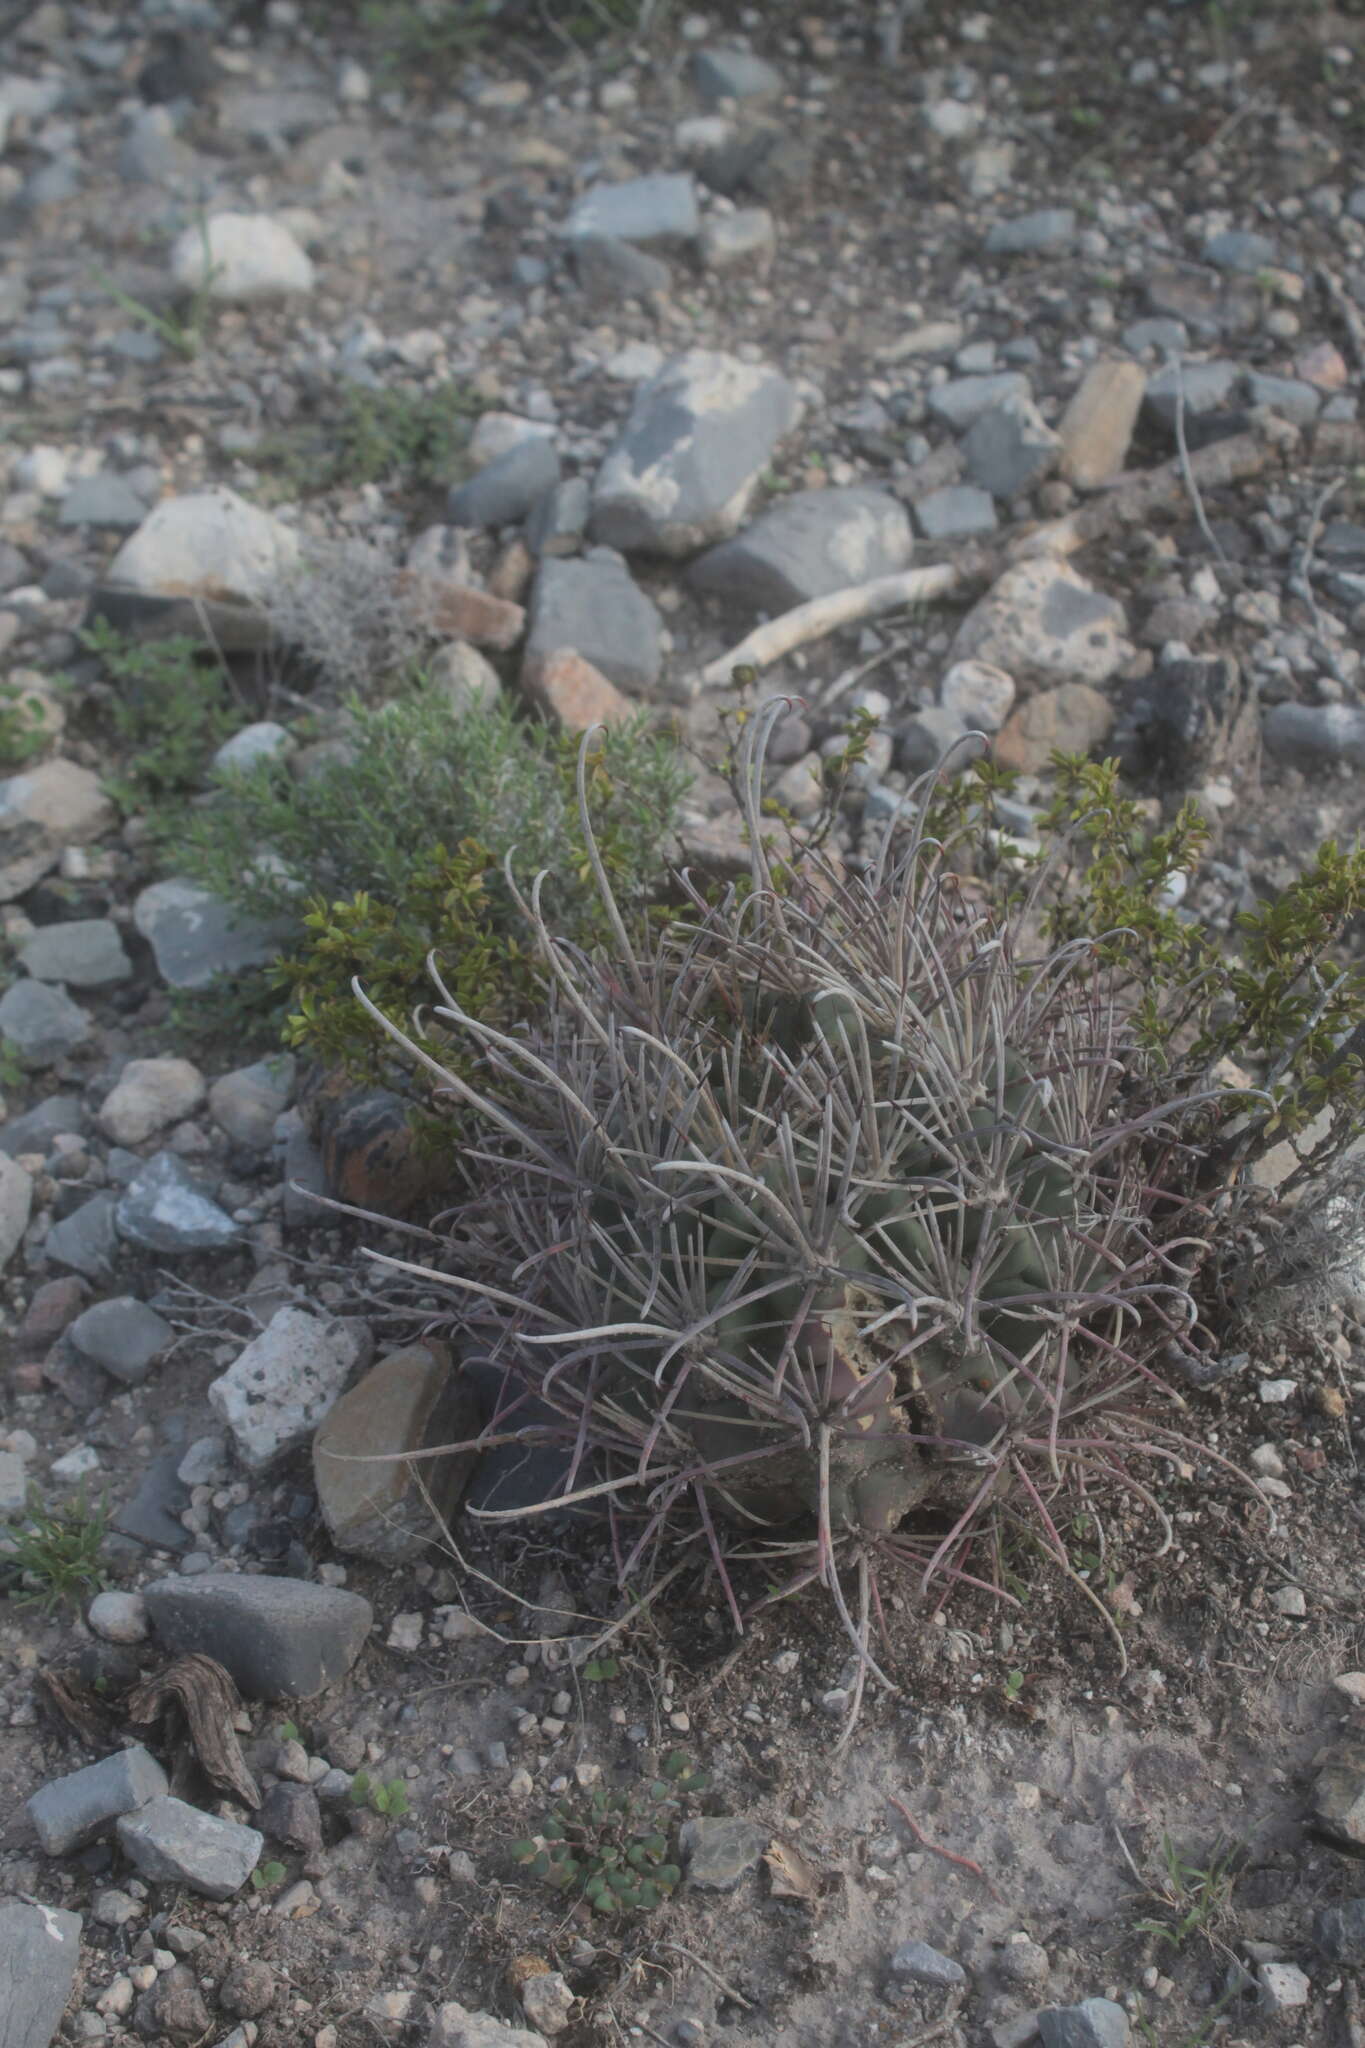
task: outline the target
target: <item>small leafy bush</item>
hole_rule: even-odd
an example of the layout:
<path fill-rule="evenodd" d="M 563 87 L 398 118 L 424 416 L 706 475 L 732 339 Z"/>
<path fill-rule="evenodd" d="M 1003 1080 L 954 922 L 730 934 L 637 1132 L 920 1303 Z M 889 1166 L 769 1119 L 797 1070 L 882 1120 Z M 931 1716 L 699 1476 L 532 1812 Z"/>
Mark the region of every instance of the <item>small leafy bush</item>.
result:
<path fill-rule="evenodd" d="M 86 648 L 98 656 L 112 688 L 107 697 L 107 717 L 115 743 L 122 751 L 121 764 L 103 777 L 107 789 L 125 813 L 151 812 L 159 829 L 203 784 L 207 766 L 216 748 L 250 721 L 250 715 L 235 694 L 223 668 L 196 639 L 180 635 L 140 641 L 123 636 L 103 621 L 95 622 L 81 635 Z"/>
<path fill-rule="evenodd" d="M 302 912 L 303 942 L 274 972 L 292 1004 L 285 1039 L 363 1080 L 375 1078 L 390 1065 L 386 1036 L 355 1000 L 350 983 L 358 976 L 385 1015 L 404 1027 L 432 992 L 426 962 L 433 950 L 462 1006 L 500 1025 L 525 1017 L 541 999 L 537 956 L 502 864 L 510 853 L 524 878 L 552 865 L 545 911 L 577 946 L 609 936 L 576 808 L 576 741 L 495 705 L 456 717 L 436 692 L 419 689 L 383 708 L 351 708 L 348 757 L 299 782 L 279 762 L 263 761 L 223 782 L 220 802 L 195 812 L 176 856 L 184 870 L 249 913 Z M 687 772 L 674 746 L 636 724 L 603 736 L 590 770 L 602 861 L 617 890 L 637 901 L 657 884 Z"/>
<path fill-rule="evenodd" d="M 77 1606 L 106 1584 L 101 1558 L 109 1517 L 107 1498 L 91 1503 L 83 1485 L 71 1499 L 56 1507 L 45 1506 L 36 1492 L 31 1497 L 25 1521 L 12 1532 L 12 1548 L 0 1556 L 0 1585 L 17 1604 L 37 1606 L 45 1615 L 65 1606 Z"/>
<path fill-rule="evenodd" d="M 584 1900 L 601 1915 L 648 1912 L 663 1904 L 681 1880 L 676 1830 L 685 1801 L 705 1791 L 710 1779 L 681 1752 L 672 1752 L 649 1787 L 610 1791 L 600 1785 L 577 1798 L 567 1795 L 544 1817 L 538 1835 L 511 1844 L 514 1860 L 559 1892 Z"/>
<path fill-rule="evenodd" d="M 363 1770 L 353 1776 L 348 1796 L 353 1805 L 367 1808 L 382 1817 L 396 1820 L 406 1815 L 411 1808 L 404 1781 L 396 1777 L 387 1783 L 373 1778 Z"/>
<path fill-rule="evenodd" d="M 41 700 L 15 683 L 0 683 L 0 770 L 9 773 L 21 769 L 40 756 L 49 743 L 50 732 Z"/>
<path fill-rule="evenodd" d="M 255 458 L 283 494 L 307 498 L 338 487 L 400 478 L 417 488 L 444 488 L 455 480 L 480 404 L 464 386 L 449 381 L 428 390 L 346 384 L 315 420 L 305 420 L 268 439 Z"/>

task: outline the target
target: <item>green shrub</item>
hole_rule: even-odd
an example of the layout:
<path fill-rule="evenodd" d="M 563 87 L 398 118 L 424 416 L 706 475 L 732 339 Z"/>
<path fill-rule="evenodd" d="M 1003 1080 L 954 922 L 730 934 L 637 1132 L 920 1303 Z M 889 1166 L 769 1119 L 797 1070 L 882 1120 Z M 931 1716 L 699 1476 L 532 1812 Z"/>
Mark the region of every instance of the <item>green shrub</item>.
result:
<path fill-rule="evenodd" d="M 325 404 L 317 418 L 300 422 L 267 439 L 256 455 L 258 466 L 275 480 L 279 494 L 306 498 L 340 486 L 399 478 L 421 488 L 445 487 L 457 480 L 462 457 L 481 404 L 463 385 L 448 381 L 426 391 L 397 386 L 376 388 L 347 384 Z"/>
<path fill-rule="evenodd" d="M 86 648 L 98 656 L 111 688 L 106 698 L 108 724 L 122 758 L 103 783 L 125 814 L 150 812 L 158 829 L 202 787 L 211 757 L 219 745 L 250 721 L 250 713 L 236 696 L 222 663 L 191 636 L 172 636 L 141 641 L 126 637 L 99 620 L 81 635 Z"/>
<path fill-rule="evenodd" d="M 612 1792 L 600 1785 L 578 1795 L 566 1794 L 543 1819 L 539 1833 L 511 1844 L 512 1857 L 534 1876 L 570 1898 L 583 1898 L 597 1914 L 608 1915 L 653 1910 L 663 1903 L 681 1881 L 676 1830 L 684 1803 L 703 1792 L 710 1780 L 680 1752 L 672 1752 L 648 1788 L 634 1787 Z"/>
<path fill-rule="evenodd" d="M 432 950 L 462 1008 L 502 1024 L 530 1014 L 538 1006 L 541 968 L 502 864 L 510 857 L 523 887 L 543 866 L 554 869 L 545 894 L 546 913 L 576 944 L 590 946 L 608 933 L 576 809 L 576 741 L 497 706 L 455 717 L 439 694 L 419 690 L 378 710 L 353 705 L 348 720 L 348 754 L 301 782 L 272 760 L 224 780 L 219 802 L 194 813 L 176 856 L 182 869 L 249 913 L 302 912 L 303 942 L 274 972 L 293 1004 L 286 1040 L 362 1078 L 375 1078 L 389 1067 L 387 1040 L 352 995 L 356 976 L 384 1013 L 406 1028 L 416 1007 L 438 1000 L 426 967 Z M 591 780 L 602 857 L 613 885 L 630 900 L 658 886 L 687 773 L 674 745 L 637 723 L 604 736 L 594 755 Z"/>
<path fill-rule="evenodd" d="M 0 1555 L 0 1587 L 19 1605 L 35 1605 L 46 1615 L 63 1606 L 76 1606 L 106 1585 L 101 1554 L 110 1516 L 107 1500 L 89 1501 L 83 1484 L 71 1499 L 56 1507 L 45 1507 L 36 1492 L 31 1496 L 25 1521 L 11 1532 L 13 1547 Z"/>
<path fill-rule="evenodd" d="M 51 732 L 41 700 L 15 683 L 0 683 L 0 771 L 8 773 L 20 770 L 38 757 L 48 747 Z"/>

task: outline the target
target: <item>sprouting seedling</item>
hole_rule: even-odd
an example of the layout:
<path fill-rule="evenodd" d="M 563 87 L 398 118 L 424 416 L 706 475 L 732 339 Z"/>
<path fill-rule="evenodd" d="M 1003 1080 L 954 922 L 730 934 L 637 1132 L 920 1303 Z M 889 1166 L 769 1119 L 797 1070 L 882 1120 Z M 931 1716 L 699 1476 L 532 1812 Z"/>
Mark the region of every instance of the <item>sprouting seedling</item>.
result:
<path fill-rule="evenodd" d="M 599 1785 L 584 1799 L 563 1798 L 545 1817 L 538 1835 L 512 1843 L 513 1859 L 557 1891 L 583 1899 L 600 1915 L 651 1911 L 665 1902 L 681 1880 L 674 1833 L 683 1801 L 704 1791 L 710 1779 L 681 1752 L 672 1752 L 648 1786 L 611 1791 Z"/>
<path fill-rule="evenodd" d="M 386 1783 L 373 1779 L 365 1771 L 358 1771 L 353 1778 L 348 1792 L 352 1805 L 364 1807 L 385 1818 L 396 1819 L 403 1817 L 411 1809 L 405 1783 L 396 1777 Z"/>
<path fill-rule="evenodd" d="M 255 1891 L 262 1892 L 272 1889 L 284 1880 L 287 1873 L 284 1864 L 275 1859 L 255 1867 L 251 1874 L 251 1883 Z"/>

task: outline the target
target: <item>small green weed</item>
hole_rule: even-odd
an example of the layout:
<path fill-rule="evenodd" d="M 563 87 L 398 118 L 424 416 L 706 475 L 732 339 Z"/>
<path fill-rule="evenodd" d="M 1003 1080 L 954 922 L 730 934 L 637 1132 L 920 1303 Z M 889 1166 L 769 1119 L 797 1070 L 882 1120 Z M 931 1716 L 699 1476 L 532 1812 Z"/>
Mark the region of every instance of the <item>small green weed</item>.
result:
<path fill-rule="evenodd" d="M 21 769 L 40 755 L 46 748 L 50 735 L 41 700 L 15 683 L 0 683 L 0 768 L 10 771 Z"/>
<path fill-rule="evenodd" d="M 1136 1931 L 1179 1951 L 1196 1934 L 1218 1947 L 1217 1930 L 1229 1919 L 1233 1892 L 1246 1860 L 1243 1844 L 1219 1843 L 1206 1864 L 1188 1861 L 1177 1849 L 1169 1834 L 1163 1831 L 1161 1846 L 1162 1875 L 1149 1887 L 1148 1896 L 1160 1907 L 1160 1917 L 1150 1917 L 1138 1923 Z"/>
<path fill-rule="evenodd" d="M 472 424 L 482 407 L 463 385 L 446 383 L 427 391 L 347 385 L 321 417 L 301 422 L 267 440 L 257 453 L 257 464 L 272 480 L 271 496 L 308 497 L 339 486 L 401 478 L 414 488 L 444 488 L 458 479 Z"/>
<path fill-rule="evenodd" d="M 13 1533 L 14 1548 L 0 1558 L 0 1574 L 7 1582 L 6 1591 L 17 1604 L 37 1606 L 45 1615 L 65 1606 L 77 1606 L 107 1583 L 100 1559 L 110 1514 L 106 1497 L 90 1503 L 83 1484 L 73 1497 L 57 1507 L 45 1507 L 35 1492 L 31 1497 L 25 1521 Z"/>
<path fill-rule="evenodd" d="M 381 67 L 391 74 L 440 76 L 450 67 L 483 52 L 499 35 L 508 42 L 514 35 L 502 0 L 366 0 L 361 21 L 376 39 Z M 660 0 L 542 0 L 530 31 L 538 37 L 547 37 L 559 48 L 584 48 L 616 32 L 646 31 L 661 11 Z M 515 30 L 518 37 L 525 33 L 527 23 L 519 14 Z"/>
<path fill-rule="evenodd" d="M 278 1052 L 289 1006 L 266 969 L 247 970 L 234 974 L 218 974 L 202 987 L 171 991 L 169 1007 L 169 1028 L 176 1044 L 201 1065 L 212 1067 L 224 1063 L 239 1066 Z"/>
<path fill-rule="evenodd" d="M 585 1899 L 595 1912 L 605 1915 L 651 1911 L 664 1902 L 681 1880 L 675 1831 L 685 1801 L 705 1790 L 709 1780 L 681 1751 L 668 1756 L 658 1777 L 648 1787 L 611 1792 L 599 1785 L 578 1800 L 567 1795 L 546 1815 L 538 1835 L 511 1844 L 514 1860 L 559 1892 Z"/>
<path fill-rule="evenodd" d="M 358 1771 L 353 1778 L 348 1792 L 352 1805 L 364 1807 L 386 1818 L 397 1820 L 406 1815 L 411 1808 L 405 1784 L 401 1779 L 395 1778 L 386 1783 L 373 1779 L 365 1771 Z"/>
<path fill-rule="evenodd" d="M 106 712 L 115 742 L 125 750 L 122 768 L 105 776 L 105 785 L 124 813 L 150 812 L 158 831 L 166 827 L 166 812 L 175 813 L 202 785 L 213 750 L 249 721 L 249 714 L 238 701 L 220 664 L 207 656 L 200 642 L 186 635 L 137 642 L 120 634 L 103 621 L 97 621 L 82 634 L 83 644 L 99 658 L 112 688 Z"/>
<path fill-rule="evenodd" d="M 26 1078 L 27 1071 L 17 1047 L 7 1039 L 0 1039 L 0 1090 L 13 1091 L 20 1087 Z"/>
<path fill-rule="evenodd" d="M 183 317 L 170 313 L 161 314 L 124 290 L 102 270 L 93 272 L 93 281 L 131 317 L 151 331 L 176 353 L 189 361 L 197 357 L 203 345 L 212 303 L 212 285 L 222 266 L 213 263 L 206 215 L 200 214 L 199 224 L 204 256 L 203 276 L 191 295 Z"/>
<path fill-rule="evenodd" d="M 259 1893 L 274 1889 L 283 1881 L 287 1874 L 285 1865 L 277 1860 L 271 1860 L 252 1869 L 251 1880 L 252 1888 Z"/>

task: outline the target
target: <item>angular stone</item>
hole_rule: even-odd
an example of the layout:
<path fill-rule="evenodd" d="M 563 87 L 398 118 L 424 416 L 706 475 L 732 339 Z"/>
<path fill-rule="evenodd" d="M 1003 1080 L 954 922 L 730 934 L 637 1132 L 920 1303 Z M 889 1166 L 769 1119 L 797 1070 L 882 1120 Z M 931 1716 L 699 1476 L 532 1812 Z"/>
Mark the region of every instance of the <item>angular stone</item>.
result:
<path fill-rule="evenodd" d="M 502 527 L 523 519 L 560 481 L 560 462 L 551 438 L 539 435 L 522 440 L 448 493 L 447 517 L 454 526 L 468 528 Z"/>
<path fill-rule="evenodd" d="M 1147 387 L 1147 373 L 1136 363 L 1109 359 L 1092 365 L 1068 404 L 1059 426 L 1061 445 L 1060 475 L 1080 490 L 1097 489 L 1122 471 Z"/>
<path fill-rule="evenodd" d="M 29 1486 L 27 1470 L 23 1459 L 15 1451 L 0 1451 L 0 1519 L 22 1518 L 28 1506 Z"/>
<path fill-rule="evenodd" d="M 1087 684 L 1070 683 L 1037 693 L 1017 708 L 995 738 L 994 754 L 998 765 L 1029 774 L 1044 769 L 1055 750 L 1088 754 L 1107 738 L 1115 719 L 1114 707 L 1107 698 Z"/>
<path fill-rule="evenodd" d="M 190 1579 L 172 1575 L 143 1588 L 149 1615 L 159 1640 L 175 1655 L 202 1652 L 222 1663 L 247 1698 L 310 1697 L 345 1675 L 360 1654 L 374 1619 L 369 1602 L 348 1591 L 291 1578 L 209 1573 Z"/>
<path fill-rule="evenodd" d="M 663 260 L 617 237 L 605 235 L 584 235 L 576 238 L 572 246 L 575 272 L 580 286 L 597 303 L 609 305 L 624 299 L 645 298 L 668 291 L 672 279 L 668 266 Z"/>
<path fill-rule="evenodd" d="M 994 497 L 1008 499 L 1025 492 L 1057 466 L 1061 445 L 1059 436 L 1048 426 L 1032 400 L 1015 394 L 978 416 L 965 437 L 964 451 L 971 480 Z"/>
<path fill-rule="evenodd" d="M 314 284 L 314 265 L 286 225 L 266 214 L 215 213 L 183 230 L 172 247 L 170 260 L 173 279 L 187 291 L 204 292 L 215 301 L 246 304 L 311 292 Z"/>
<path fill-rule="evenodd" d="M 1132 650 L 1122 636 L 1126 619 L 1119 603 L 1096 592 L 1068 563 L 1047 559 L 1022 561 L 1009 568 L 963 620 L 952 645 L 951 659 L 980 658 L 1001 667 L 1019 683 L 1084 682 L 1095 686 L 1108 680 Z"/>
<path fill-rule="evenodd" d="M 209 1087 L 208 1105 L 215 1122 L 237 1143 L 250 1150 L 265 1151 L 274 1143 L 275 1122 L 293 1098 L 296 1063 L 291 1055 L 281 1052 L 224 1076 Z"/>
<path fill-rule="evenodd" d="M 1279 259 L 1276 245 L 1269 237 L 1255 232 L 1228 230 L 1211 236 L 1206 242 L 1203 251 L 1204 260 L 1220 269 L 1251 275 L 1276 266 Z"/>
<path fill-rule="evenodd" d="M 1060 251 L 1071 248 L 1076 232 L 1076 214 L 1071 208 L 1046 208 L 996 224 L 988 231 L 985 247 L 988 254 L 1028 254 Z"/>
<path fill-rule="evenodd" d="M 694 180 L 687 173 L 658 173 L 613 184 L 602 183 L 591 186 L 574 207 L 565 229 L 571 239 L 603 236 L 642 246 L 674 246 L 694 241 L 701 225 Z"/>
<path fill-rule="evenodd" d="M 563 651 L 578 654 L 617 688 L 647 693 L 658 680 L 661 664 L 661 621 L 654 605 L 617 560 L 595 554 L 581 559 L 549 559 L 541 561 L 532 595 L 529 632 L 524 657 L 525 680 L 534 689 L 537 666 Z"/>
<path fill-rule="evenodd" d="M 299 543 L 292 529 L 223 486 L 163 500 L 121 547 L 107 570 L 106 583 L 161 597 L 196 598 L 250 606 L 259 602 L 298 561 Z"/>
<path fill-rule="evenodd" d="M 69 1275 L 62 1278 L 46 1281 L 36 1289 L 18 1330 L 19 1346 L 46 1347 L 62 1334 L 89 1300 L 89 1289 L 78 1276 Z"/>
<path fill-rule="evenodd" d="M 1010 399 L 1027 399 L 1032 397 L 1028 379 L 1019 371 L 1005 371 L 959 377 L 931 388 L 927 395 L 928 408 L 935 417 L 959 433 L 965 432 L 986 412 Z"/>
<path fill-rule="evenodd" d="M 761 277 L 767 273 L 775 256 L 777 243 L 773 215 L 766 207 L 739 208 L 732 213 L 710 215 L 704 225 L 700 237 L 700 251 L 703 268 L 712 271 L 742 270 L 749 276 Z"/>
<path fill-rule="evenodd" d="M 298 932 L 294 919 L 261 919 L 245 916 L 193 882 L 174 877 L 147 886 L 134 902 L 134 923 L 152 946 L 161 978 L 174 988 L 204 988 L 219 974 L 227 975 L 270 963 Z"/>
<path fill-rule="evenodd" d="M 183 1058 L 167 1057 L 130 1061 L 100 1107 L 97 1118 L 100 1129 L 115 1144 L 134 1147 L 171 1124 L 189 1117 L 205 1098 L 205 1082 L 198 1068 Z"/>
<path fill-rule="evenodd" d="M 974 485 L 950 485 L 931 492 L 914 504 L 915 517 L 925 537 L 934 542 L 963 538 L 995 530 L 997 523 L 994 502 L 989 492 Z"/>
<path fill-rule="evenodd" d="M 449 638 L 460 638 L 502 652 L 516 645 L 525 628 L 525 613 L 519 604 L 458 582 L 407 570 L 400 572 L 396 585 L 400 593 L 408 595 L 418 616 L 435 631 Z"/>
<path fill-rule="evenodd" d="M 183 1161 L 172 1152 L 159 1152 L 147 1161 L 118 1200 L 115 1217 L 118 1233 L 124 1240 L 153 1251 L 171 1253 L 224 1249 L 238 1241 L 241 1232 L 230 1216 L 201 1191 Z"/>
<path fill-rule="evenodd" d="M 120 1508 L 113 1520 L 114 1530 L 151 1549 L 180 1554 L 190 1549 L 191 1536 L 179 1518 L 190 1505 L 189 1489 L 178 1478 L 179 1453 L 171 1451 L 159 1454 L 151 1460 L 133 1497 Z"/>
<path fill-rule="evenodd" d="M 725 100 L 762 102 L 780 96 L 784 88 L 783 76 L 773 65 L 747 50 L 718 46 L 697 51 L 692 60 L 693 81 L 704 104 L 712 108 Z"/>
<path fill-rule="evenodd" d="M 13 1048 L 24 1067 L 37 1069 L 51 1065 L 90 1039 L 93 1019 L 58 986 L 28 978 L 13 983 L 0 998 L 0 1034 Z"/>
<path fill-rule="evenodd" d="M 1151 378 L 1145 396 L 1146 409 L 1165 427 L 1174 433 L 1178 407 L 1182 394 L 1186 420 L 1217 412 L 1231 402 L 1241 373 L 1237 364 L 1222 359 L 1203 363 L 1179 362 L 1166 365 Z"/>
<path fill-rule="evenodd" d="M 694 350 L 668 361 L 658 375 L 639 388 L 624 428 L 597 476 L 590 529 L 595 539 L 622 549 L 680 557 L 734 532 L 741 522 L 755 485 L 779 441 L 796 423 L 800 408 L 795 390 L 781 373 L 716 352 Z"/>
<path fill-rule="evenodd" d="M 437 649 L 431 658 L 428 672 L 431 685 L 442 693 L 454 714 L 462 717 L 475 708 L 489 708 L 499 700 L 502 692 L 501 680 L 494 666 L 473 645 L 460 641 L 453 641 Z"/>
<path fill-rule="evenodd" d="M 33 1185 L 29 1175 L 11 1154 L 0 1152 L 0 1272 L 4 1269 L 22 1241 L 32 1211 Z"/>
<path fill-rule="evenodd" d="M 0 1126 L 0 1150 L 15 1156 L 29 1152 L 47 1154 L 57 1136 L 68 1133 L 82 1135 L 87 1127 L 86 1112 L 79 1096 L 59 1094 L 49 1097 L 24 1114 Z"/>
<path fill-rule="evenodd" d="M 97 1839 L 115 1820 L 168 1793 L 168 1780 L 162 1768 L 142 1745 L 134 1745 L 47 1783 L 29 1798 L 26 1809 L 47 1855 L 64 1855 Z"/>
<path fill-rule="evenodd" d="M 1365 1897 L 1355 1897 L 1338 1905 L 1319 1909 L 1313 1917 L 1314 1938 L 1319 1948 L 1329 1959 L 1352 1968 L 1365 1967 Z"/>
<path fill-rule="evenodd" d="M 78 479 L 62 500 L 57 523 L 63 527 L 89 526 L 124 531 L 135 529 L 145 517 L 148 509 L 147 501 L 123 478 L 115 474 L 103 473 Z"/>
<path fill-rule="evenodd" d="M 1319 1772 L 1314 1784 L 1312 1799 L 1312 1812 L 1326 1833 L 1353 1849 L 1365 1848 L 1365 1744 L 1349 1741 L 1342 1744 Z"/>
<path fill-rule="evenodd" d="M 1246 375 L 1247 395 L 1252 406 L 1265 407 L 1297 425 L 1308 425 L 1317 417 L 1322 405 L 1322 393 L 1310 383 L 1249 370 Z"/>
<path fill-rule="evenodd" d="M 60 982 L 75 987 L 99 987 L 129 979 L 133 971 L 116 924 L 107 919 L 80 919 L 39 927 L 17 948 L 19 960 L 29 974 L 40 981 Z"/>
<path fill-rule="evenodd" d="M 752 526 L 707 552 L 687 569 L 687 582 L 697 590 L 755 610 L 780 611 L 821 595 L 903 569 L 913 556 L 913 539 L 904 506 L 889 494 L 860 486 L 799 492 L 777 500 Z"/>
<path fill-rule="evenodd" d="M 313 1448 L 314 1478 L 323 1515 L 338 1549 L 394 1565 L 416 1556 L 454 1514 L 478 1455 L 473 1449 L 408 1464 L 402 1454 L 472 1440 L 481 1426 L 477 1397 L 451 1368 L 449 1348 L 432 1339 L 390 1354 L 334 1405 L 317 1432 Z"/>
<path fill-rule="evenodd" d="M 435 2013 L 423 2048 L 546 2048 L 545 2038 L 541 2033 L 515 2027 L 484 2011 L 472 2011 L 455 2001 L 442 2003 Z"/>
<path fill-rule="evenodd" d="M 103 1281 L 110 1275 L 117 1242 L 114 1219 L 119 1197 L 109 1192 L 100 1192 L 52 1227 L 42 1247 L 47 1259 L 96 1281 Z"/>
<path fill-rule="evenodd" d="M 540 2032 L 552 2038 L 564 2031 L 569 2024 L 577 2001 L 575 1994 L 561 1973 L 544 1971 L 523 1980 L 520 1987 L 520 1998 L 525 2015 Z"/>
<path fill-rule="evenodd" d="M 81 1917 L 77 1914 L 35 1902 L 13 1900 L 0 1904 L 0 1984 L 4 1990 L 0 2009 L 0 2048 L 48 2048 L 56 2034 L 73 1987 L 80 1956 Z"/>
<path fill-rule="evenodd" d="M 259 1860 L 264 1838 L 257 1830 L 200 1811 L 175 1797 L 157 1797 L 117 1823 L 119 1846 L 141 1876 L 154 1882 L 184 1884 L 199 1894 L 217 1900 L 227 1899 L 241 1889 Z"/>
<path fill-rule="evenodd" d="M 541 712 L 564 730 L 581 732 L 597 725 L 620 725 L 635 715 L 636 708 L 603 674 L 576 652 L 562 650 L 547 656 L 529 656 L 522 666 L 521 687 Z"/>
<path fill-rule="evenodd" d="M 151 1366 L 174 1341 L 175 1333 L 171 1325 L 147 1305 L 128 1295 L 94 1304 L 83 1312 L 70 1327 L 69 1340 L 81 1354 L 127 1385 L 138 1385 L 146 1376 Z"/>
<path fill-rule="evenodd" d="M 732 1891 L 746 1873 L 754 1869 L 772 1839 L 770 1830 L 741 1816 L 710 1816 L 690 1819 L 683 1824 L 679 1838 L 690 1885 L 703 1890 Z"/>
<path fill-rule="evenodd" d="M 243 1349 L 231 1367 L 208 1387 L 209 1402 L 231 1431 L 237 1451 L 249 1470 L 260 1471 L 308 1438 L 342 1393 L 349 1379 L 369 1362 L 373 1347 L 367 1324 L 354 1320 L 325 1319 L 298 1308 L 279 1308 L 264 1331 Z"/>
<path fill-rule="evenodd" d="M 90 844 L 114 825 L 117 810 L 91 771 L 61 757 L 0 781 L 0 901 L 10 901 L 28 891 L 57 864 L 64 846 Z"/>
<path fill-rule="evenodd" d="M 966 1983 L 966 1973 L 959 1963 L 924 1942 L 912 1940 L 899 1945 L 891 1957 L 890 1968 L 892 1975 L 903 1981 L 948 1987 Z"/>
<path fill-rule="evenodd" d="M 1130 2023 L 1122 2007 L 1107 1999 L 1092 1997 L 1072 2006 L 1046 2008 L 1037 2014 L 1038 2037 L 1043 2048 L 1129 2048 L 1131 2037 Z"/>
<path fill-rule="evenodd" d="M 941 708 L 959 722 L 962 729 L 996 733 L 1002 726 L 1014 704 L 1016 693 L 1015 681 L 1008 673 L 992 664 L 973 659 L 955 662 L 943 676 L 938 690 Z"/>
<path fill-rule="evenodd" d="M 1365 708 L 1344 704 L 1308 705 L 1285 703 L 1270 706 L 1262 719 L 1262 738 L 1267 751 L 1279 759 L 1304 768 L 1318 767 L 1327 762 L 1344 762 L 1356 767 L 1365 765 Z"/>

